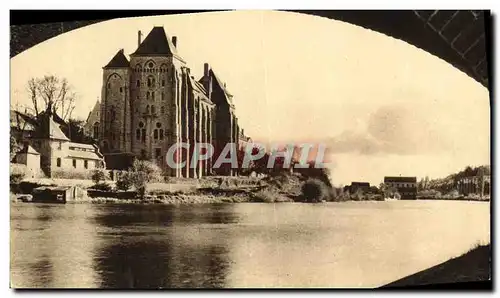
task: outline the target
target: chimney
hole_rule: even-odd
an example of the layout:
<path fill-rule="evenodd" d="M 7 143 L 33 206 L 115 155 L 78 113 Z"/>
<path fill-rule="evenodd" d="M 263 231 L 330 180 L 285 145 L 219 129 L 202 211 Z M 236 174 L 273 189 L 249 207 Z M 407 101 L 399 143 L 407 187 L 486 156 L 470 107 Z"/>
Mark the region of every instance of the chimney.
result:
<path fill-rule="evenodd" d="M 177 49 L 177 36 L 173 36 L 172 38 L 172 42 L 175 48 L 176 47 Z"/>
<path fill-rule="evenodd" d="M 207 95 L 209 99 L 211 99 L 212 91 L 212 85 L 211 78 L 209 75 L 209 71 L 210 67 L 208 63 L 204 63 L 204 71 L 203 84 L 207 92 Z"/>
<path fill-rule="evenodd" d="M 209 72 L 209 70 L 210 68 L 208 63 L 204 63 L 204 76 L 208 78 Z"/>
<path fill-rule="evenodd" d="M 141 40 L 142 34 L 140 30 L 138 32 L 138 47 L 139 47 L 141 43 Z"/>

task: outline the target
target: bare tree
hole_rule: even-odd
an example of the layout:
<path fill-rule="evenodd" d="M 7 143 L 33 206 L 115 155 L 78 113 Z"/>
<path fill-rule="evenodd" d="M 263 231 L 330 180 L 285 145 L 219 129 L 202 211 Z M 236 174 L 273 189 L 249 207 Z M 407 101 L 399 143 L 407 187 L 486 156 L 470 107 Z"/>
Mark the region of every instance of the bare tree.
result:
<path fill-rule="evenodd" d="M 48 110 L 58 114 L 64 121 L 70 118 L 75 106 L 75 94 L 72 90 L 66 78 L 61 79 L 53 75 L 47 75 L 42 78 L 31 78 L 28 82 L 27 87 L 31 100 L 33 110 L 36 117 L 43 111 Z"/>

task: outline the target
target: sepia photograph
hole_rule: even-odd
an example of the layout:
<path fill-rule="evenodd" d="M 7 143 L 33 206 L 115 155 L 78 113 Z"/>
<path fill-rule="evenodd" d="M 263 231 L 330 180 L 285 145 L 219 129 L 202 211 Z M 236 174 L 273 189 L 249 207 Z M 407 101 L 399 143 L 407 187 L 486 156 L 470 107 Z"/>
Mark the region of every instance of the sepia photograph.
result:
<path fill-rule="evenodd" d="M 10 289 L 361 289 L 492 288 L 491 206 L 494 194 L 492 183 L 491 15 L 489 10 L 320 10 L 116 11 L 40 11 L 10 10 L 10 192 Z"/>

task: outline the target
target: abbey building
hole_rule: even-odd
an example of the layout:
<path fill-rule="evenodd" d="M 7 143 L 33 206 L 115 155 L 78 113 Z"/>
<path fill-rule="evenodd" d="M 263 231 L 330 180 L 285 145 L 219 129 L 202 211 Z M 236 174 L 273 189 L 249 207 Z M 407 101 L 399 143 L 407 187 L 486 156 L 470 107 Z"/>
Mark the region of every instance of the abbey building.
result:
<path fill-rule="evenodd" d="M 190 165 L 192 150 L 178 151 L 180 160 L 187 161 L 187 167 L 177 169 L 168 167 L 165 156 L 169 148 L 176 143 L 187 142 L 192 149 L 195 143 L 212 143 L 217 150 L 221 150 L 228 143 L 238 143 L 244 137 L 242 131 L 239 127 L 232 96 L 210 66 L 205 62 L 203 77 L 197 80 L 190 74 L 190 70 L 186 63 L 177 53 L 177 37 L 168 38 L 163 27 L 154 27 L 142 42 L 140 30 L 138 34 L 138 48 L 128 59 L 122 50 L 118 51 L 103 69 L 103 79 L 101 101 L 90 114 L 87 123 L 87 129 L 98 142 L 109 168 L 120 169 L 125 168 L 135 156 L 155 161 L 168 175 L 176 177 L 193 177 L 197 178 L 207 175 L 232 175 L 231 167 L 212 168 L 210 159 L 194 166 Z"/>

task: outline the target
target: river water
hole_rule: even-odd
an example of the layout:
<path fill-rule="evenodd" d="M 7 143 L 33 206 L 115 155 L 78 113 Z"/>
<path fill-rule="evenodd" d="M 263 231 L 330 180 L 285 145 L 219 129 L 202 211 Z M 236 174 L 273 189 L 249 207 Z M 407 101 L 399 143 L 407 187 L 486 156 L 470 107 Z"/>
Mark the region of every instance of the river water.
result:
<path fill-rule="evenodd" d="M 313 204 L 256 204 L 190 205 L 179 206 L 157 205 L 74 204 L 60 205 L 17 203 L 11 204 L 11 286 L 17 288 L 50 287 L 92 288 L 275 287 L 374 287 L 382 285 L 437 264 L 463 253 L 477 244 L 489 243 L 490 227 L 490 204 L 481 202 L 436 201 L 395 201 L 391 202 L 356 202 Z"/>

